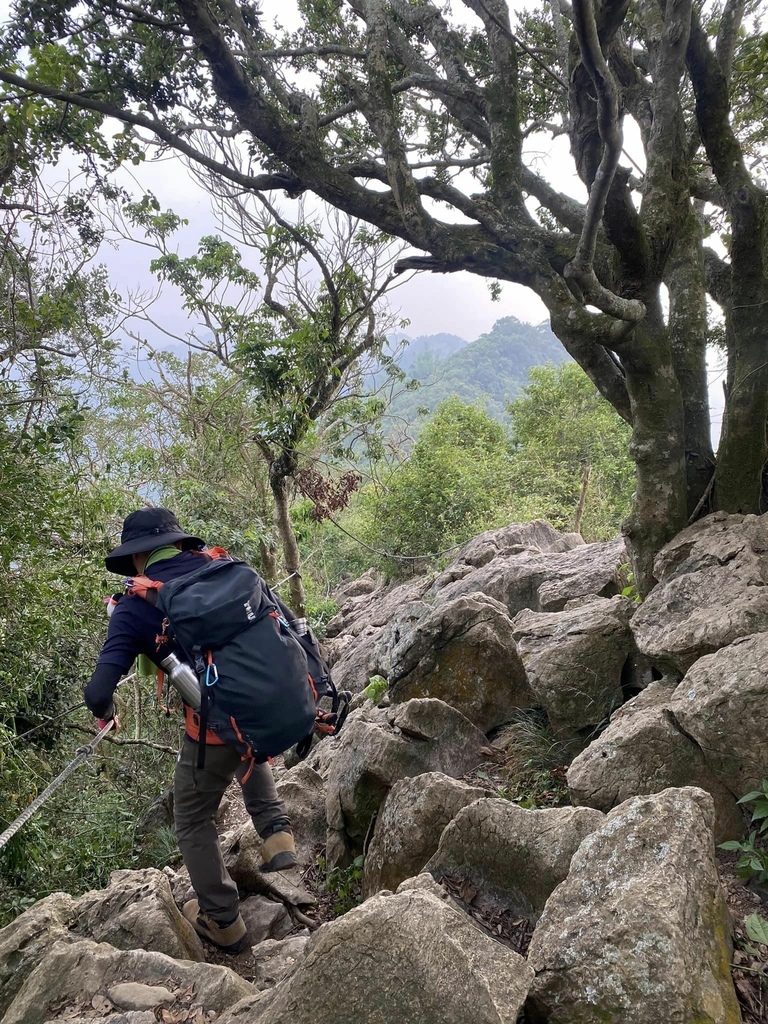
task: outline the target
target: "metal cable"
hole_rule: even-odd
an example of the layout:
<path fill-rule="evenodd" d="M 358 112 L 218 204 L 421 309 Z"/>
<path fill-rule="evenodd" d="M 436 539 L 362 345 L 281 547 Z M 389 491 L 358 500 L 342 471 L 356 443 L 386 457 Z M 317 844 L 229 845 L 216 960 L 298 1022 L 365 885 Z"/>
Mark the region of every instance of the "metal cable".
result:
<path fill-rule="evenodd" d="M 96 746 L 113 727 L 114 721 L 110 720 L 96 735 L 89 743 L 77 749 L 76 756 L 50 784 L 0 836 L 0 850 L 4 847 L 8 842 L 78 767 L 87 758 L 93 754 Z"/>

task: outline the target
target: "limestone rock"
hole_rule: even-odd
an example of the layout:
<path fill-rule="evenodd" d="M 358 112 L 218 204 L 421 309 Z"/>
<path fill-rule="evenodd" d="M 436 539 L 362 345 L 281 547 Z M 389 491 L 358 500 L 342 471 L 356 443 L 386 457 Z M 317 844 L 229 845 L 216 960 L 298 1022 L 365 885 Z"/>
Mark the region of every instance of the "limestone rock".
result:
<path fill-rule="evenodd" d="M 391 652 L 388 679 L 392 702 L 403 702 L 415 697 L 433 697 L 443 700 L 461 712 L 484 733 L 509 721 L 515 709 L 532 706 L 532 698 L 512 633 L 512 624 L 502 604 L 477 592 L 440 605 L 430 610 Z"/>
<path fill-rule="evenodd" d="M 479 752 L 486 742 L 484 734 L 459 712 L 437 699 L 416 699 L 387 709 L 378 709 L 349 721 L 341 734 L 339 750 L 333 761 L 328 782 L 326 807 L 328 830 L 326 850 L 327 864 L 332 868 L 349 862 L 350 854 L 361 851 L 371 822 L 392 785 L 400 779 L 435 770 L 459 778 L 481 762 L 483 755 Z"/>
<path fill-rule="evenodd" d="M 524 552 L 498 557 L 478 567 L 454 582 L 438 588 L 437 583 L 430 593 L 438 603 L 445 603 L 463 595 L 480 592 L 504 604 L 511 618 L 526 608 L 536 611 L 561 611 L 570 600 L 590 596 L 612 597 L 620 592 L 616 573 L 618 566 L 628 560 L 623 540 L 579 546 L 562 553 L 548 554 Z"/>
<path fill-rule="evenodd" d="M 298 969 L 285 981 L 256 1000 L 249 999 L 224 1014 L 217 1024 L 273 1024 L 281 1020 L 295 1024 L 389 1024 L 393 1021 L 424 1024 L 515 1024 L 533 975 L 522 957 L 482 934 L 467 918 L 428 891 L 414 890 L 397 894 L 377 895 L 335 921 L 324 926 L 311 938 L 307 954 Z"/>
<path fill-rule="evenodd" d="M 713 655 L 701 658 L 687 674 L 674 693 L 671 709 L 679 725 L 701 749 L 708 764 L 722 783 L 737 797 L 759 788 L 768 771 L 768 635 L 762 632 L 754 636 L 742 638 Z"/>
<path fill-rule="evenodd" d="M 150 986 L 166 986 L 170 978 L 194 989 L 196 1001 L 205 1009 L 220 1012 L 254 992 L 254 987 L 228 968 L 209 964 L 175 960 L 161 953 L 142 950 L 119 951 L 108 945 L 82 940 L 77 942 L 56 942 L 27 978 L 3 1018 L 3 1024 L 42 1024 L 48 1019 L 51 1008 L 64 1002 L 79 1003 L 86 1001 L 120 983 L 132 982 Z"/>
<path fill-rule="evenodd" d="M 567 876 L 571 859 L 583 840 L 602 824 L 605 816 L 592 809 L 571 807 L 529 810 L 503 799 L 481 799 L 463 808 L 443 831 L 437 850 L 425 867 L 437 879 L 450 875 L 470 881 L 475 887 L 518 914 L 535 918 L 540 914 L 550 894 Z"/>
<path fill-rule="evenodd" d="M 252 951 L 255 963 L 254 983 L 258 989 L 262 990 L 273 987 L 295 971 L 306 953 L 309 935 L 289 936 L 280 940 L 267 939 L 254 946 Z"/>
<path fill-rule="evenodd" d="M 572 736 L 596 726 L 607 719 L 613 710 L 623 703 L 622 673 L 633 645 L 629 622 L 637 605 L 620 596 L 608 599 L 599 598 L 559 612 L 539 613 L 529 610 L 521 611 L 513 621 L 513 635 L 536 703 L 545 708 L 551 725 L 559 735 Z"/>
<path fill-rule="evenodd" d="M 633 796 L 659 792 L 670 787 L 696 786 L 707 791 L 713 798 L 716 816 L 715 833 L 718 842 L 737 837 L 743 832 L 743 816 L 737 805 L 735 796 L 717 777 L 708 763 L 702 750 L 681 727 L 669 706 L 665 704 L 659 707 L 640 707 L 635 711 L 624 712 L 594 741 L 574 759 L 567 771 L 567 780 L 573 803 L 608 811 Z"/>
<path fill-rule="evenodd" d="M 284 803 L 292 825 L 299 863 L 305 867 L 315 862 L 315 851 L 325 840 L 326 823 L 325 812 L 325 788 L 322 776 L 305 762 L 301 762 L 282 776 L 276 787 L 278 796 Z"/>
<path fill-rule="evenodd" d="M 572 533 L 564 534 L 559 532 L 545 520 L 534 520 L 527 523 L 510 525 L 478 535 L 470 541 L 457 553 L 455 564 L 463 564 L 473 567 L 480 567 L 495 559 L 526 552 L 536 553 L 551 552 L 565 552 L 584 545 L 583 538 L 578 534 Z"/>
<path fill-rule="evenodd" d="M 586 838 L 572 859 L 568 877 L 551 895 L 533 936 L 527 960 L 536 973 L 528 1009 L 533 1020 L 561 1024 L 582 1024 L 587 1021 L 605 1024 L 693 1024 L 736 1024 L 742 1020 L 730 974 L 729 923 L 717 871 L 712 833 L 714 814 L 711 798 L 700 789 L 668 789 L 654 796 L 633 798 L 611 812 L 597 830 Z"/>
<path fill-rule="evenodd" d="M 284 903 L 275 901 L 259 895 L 253 895 L 241 902 L 240 911 L 247 930 L 249 943 L 255 945 L 267 939 L 283 939 L 293 928 L 293 923 Z"/>
<path fill-rule="evenodd" d="M 155 868 L 138 871 L 113 871 L 108 889 L 88 892 L 77 902 L 75 929 L 81 936 L 108 943 L 119 949 L 138 949 L 155 950 L 175 958 L 202 962 L 205 958 L 200 940 L 189 923 L 179 912 L 173 898 L 167 877 Z"/>
<path fill-rule="evenodd" d="M 683 674 L 701 657 L 719 650 L 741 637 L 768 630 L 768 514 L 762 516 L 715 513 L 685 529 L 659 552 L 654 565 L 654 573 L 659 583 L 639 608 L 631 623 L 638 648 L 661 669 Z"/>
<path fill-rule="evenodd" d="M 55 942 L 69 939 L 69 926 L 74 921 L 76 901 L 66 893 L 55 893 L 33 905 L 12 922 L 0 930 L 0 1020 L 4 1020 L 4 1013 L 30 973 L 44 957 Z"/>
<path fill-rule="evenodd" d="M 377 818 L 374 835 L 366 854 L 364 866 L 363 893 L 366 898 L 383 889 L 395 890 L 402 881 L 418 874 L 437 848 L 443 829 L 464 806 L 486 796 L 485 791 L 456 780 L 438 772 L 432 772 L 401 780 L 395 783 L 386 798 Z"/>
<path fill-rule="evenodd" d="M 168 1005 L 174 1002 L 175 994 L 163 986 L 153 986 L 132 982 L 124 982 L 111 986 L 107 991 L 107 998 L 120 1010 L 151 1010 L 158 1006 Z"/>
<path fill-rule="evenodd" d="M 623 708 L 602 735 L 571 763 L 567 777 L 574 801 L 606 810 L 632 795 L 656 792 L 669 786 L 695 785 L 707 790 L 714 800 L 716 812 L 716 834 L 718 841 L 739 836 L 743 831 L 743 815 L 735 802 L 747 792 L 758 788 L 768 772 L 768 679 L 764 670 L 768 653 L 768 633 L 742 638 L 714 654 L 700 658 L 674 690 L 661 687 L 638 704 L 634 701 Z"/>

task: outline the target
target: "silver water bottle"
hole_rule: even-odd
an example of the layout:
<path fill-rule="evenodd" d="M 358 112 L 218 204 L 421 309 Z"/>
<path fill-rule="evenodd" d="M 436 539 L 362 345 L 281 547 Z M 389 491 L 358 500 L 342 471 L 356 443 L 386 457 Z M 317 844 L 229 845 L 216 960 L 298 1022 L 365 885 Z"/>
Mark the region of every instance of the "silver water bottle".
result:
<path fill-rule="evenodd" d="M 182 661 L 174 654 L 168 654 L 161 662 L 162 667 L 168 676 L 171 684 L 176 688 L 186 703 L 194 709 L 199 709 L 201 702 L 201 691 L 199 682 L 196 674 L 190 665 Z"/>

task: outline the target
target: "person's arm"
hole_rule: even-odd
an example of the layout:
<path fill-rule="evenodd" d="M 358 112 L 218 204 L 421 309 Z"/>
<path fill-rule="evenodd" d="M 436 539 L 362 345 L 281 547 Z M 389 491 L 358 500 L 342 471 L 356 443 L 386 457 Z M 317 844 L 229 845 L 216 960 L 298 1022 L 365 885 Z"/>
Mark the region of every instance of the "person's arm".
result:
<path fill-rule="evenodd" d="M 103 722 L 114 718 L 113 695 L 122 676 L 129 671 L 140 649 L 139 637 L 140 617 L 135 614 L 142 609 L 131 604 L 131 600 L 125 599 L 118 602 L 109 620 L 107 637 L 100 653 L 94 672 L 84 690 L 84 699 L 87 707 L 96 718 Z"/>
<path fill-rule="evenodd" d="M 116 665 L 105 663 L 98 663 L 89 681 L 84 690 L 84 697 L 86 705 L 91 713 L 98 719 L 105 721 L 114 718 L 114 707 L 113 696 L 118 683 L 124 672 L 122 668 Z"/>

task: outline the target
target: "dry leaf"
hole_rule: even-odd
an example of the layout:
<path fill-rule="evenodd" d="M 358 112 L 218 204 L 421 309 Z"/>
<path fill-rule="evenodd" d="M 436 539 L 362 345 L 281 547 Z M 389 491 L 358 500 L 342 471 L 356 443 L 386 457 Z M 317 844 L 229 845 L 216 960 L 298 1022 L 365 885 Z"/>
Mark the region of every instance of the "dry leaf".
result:
<path fill-rule="evenodd" d="M 114 1008 L 114 1007 L 110 1000 L 103 994 L 98 993 L 93 996 L 91 1003 L 91 1007 L 101 1015 L 105 1015 L 111 1012 Z"/>

